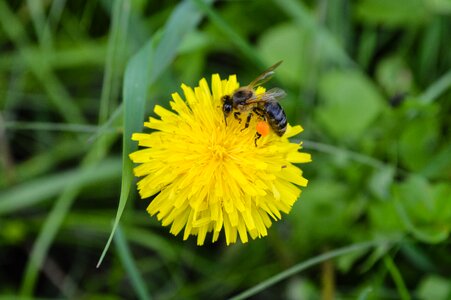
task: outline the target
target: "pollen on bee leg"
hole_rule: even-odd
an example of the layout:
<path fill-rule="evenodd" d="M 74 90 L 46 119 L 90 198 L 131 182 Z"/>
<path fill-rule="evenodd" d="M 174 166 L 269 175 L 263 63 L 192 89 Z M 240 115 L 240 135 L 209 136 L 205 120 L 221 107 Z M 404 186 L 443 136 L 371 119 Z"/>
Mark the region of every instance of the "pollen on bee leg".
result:
<path fill-rule="evenodd" d="M 268 135 L 270 131 L 269 124 L 266 122 L 262 120 L 261 120 L 257 123 L 256 128 L 256 130 L 260 135 L 264 137 Z"/>

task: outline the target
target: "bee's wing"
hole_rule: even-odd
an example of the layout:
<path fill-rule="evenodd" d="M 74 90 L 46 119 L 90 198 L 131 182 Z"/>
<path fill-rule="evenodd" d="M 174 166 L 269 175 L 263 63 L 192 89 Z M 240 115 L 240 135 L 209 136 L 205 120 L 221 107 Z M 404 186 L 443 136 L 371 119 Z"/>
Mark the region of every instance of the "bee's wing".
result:
<path fill-rule="evenodd" d="M 277 62 L 277 63 L 270 67 L 266 70 L 249 84 L 248 86 L 249 88 L 253 88 L 261 85 L 266 82 L 270 80 L 274 74 L 274 70 L 283 62 L 281 61 Z"/>
<path fill-rule="evenodd" d="M 275 102 L 279 101 L 286 96 L 286 92 L 283 90 L 279 88 L 273 88 L 262 94 L 258 95 L 257 95 L 253 98 L 250 99 L 246 101 L 246 104 L 249 104 L 263 102 Z"/>
<path fill-rule="evenodd" d="M 286 96 L 286 92 L 282 89 L 275 87 L 276 88 L 272 88 L 261 95 L 262 99 L 265 99 L 265 101 L 278 101 L 285 97 Z"/>

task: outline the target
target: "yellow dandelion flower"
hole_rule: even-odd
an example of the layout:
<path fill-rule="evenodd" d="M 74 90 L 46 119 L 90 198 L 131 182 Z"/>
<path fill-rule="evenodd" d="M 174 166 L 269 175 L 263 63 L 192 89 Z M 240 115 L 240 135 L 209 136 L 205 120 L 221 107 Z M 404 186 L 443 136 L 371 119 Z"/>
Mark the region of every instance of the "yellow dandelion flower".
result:
<path fill-rule="evenodd" d="M 157 215 L 163 226 L 170 226 L 170 232 L 176 236 L 183 230 L 184 241 L 191 235 L 197 235 L 197 245 L 203 245 L 208 233 L 212 232 L 212 242 L 216 242 L 223 229 L 227 245 L 236 242 L 238 235 L 243 243 L 248 242 L 248 236 L 254 239 L 266 236 L 272 221 L 281 219 L 281 212 L 288 213 L 301 193 L 300 187 L 307 186 L 307 181 L 302 175 L 302 171 L 293 163 L 303 163 L 311 161 L 310 154 L 299 152 L 300 144 L 290 143 L 289 138 L 303 131 L 301 126 L 288 127 L 286 132 L 281 138 L 272 132 L 259 139 L 256 147 L 254 140 L 257 123 L 262 121 L 252 117 L 249 127 L 243 131 L 243 124 L 232 117 L 228 118 L 226 126 L 222 109 L 222 97 L 233 93 L 239 86 L 235 75 L 229 76 L 229 80 L 221 80 L 218 74 L 213 74 L 212 79 L 211 91 L 205 78 L 200 79 L 199 86 L 193 89 L 183 84 L 182 88 L 186 101 L 177 93 L 172 94 L 171 111 L 157 105 L 153 110 L 160 118 L 151 118 L 143 124 L 154 131 L 150 133 L 136 133 L 131 137 L 143 148 L 129 155 L 131 160 L 139 165 L 134 168 L 134 175 L 142 178 L 137 185 L 141 198 L 154 197 L 147 209 L 151 216 Z M 255 93 L 263 93 L 264 89 L 260 86 Z"/>

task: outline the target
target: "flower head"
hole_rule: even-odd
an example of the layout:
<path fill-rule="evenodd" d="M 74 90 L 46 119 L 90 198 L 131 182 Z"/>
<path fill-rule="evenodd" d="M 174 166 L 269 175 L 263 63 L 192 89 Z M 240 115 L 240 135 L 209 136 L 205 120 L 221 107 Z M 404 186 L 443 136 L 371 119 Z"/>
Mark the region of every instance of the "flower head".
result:
<path fill-rule="evenodd" d="M 134 133 L 132 139 L 139 142 L 142 149 L 130 154 L 131 161 L 141 164 L 134 168 L 134 174 L 142 178 L 137 184 L 141 198 L 154 197 L 147 209 L 151 215 L 157 215 L 163 226 L 170 226 L 170 232 L 176 236 L 183 230 L 183 239 L 187 239 L 190 235 L 197 235 L 197 245 L 203 245 L 207 235 L 212 231 L 212 242 L 216 241 L 223 229 L 227 245 L 236 242 L 238 235 L 243 243 L 248 242 L 248 234 L 252 239 L 265 236 L 273 220 L 281 219 L 281 212 L 288 213 L 301 192 L 299 186 L 306 187 L 307 181 L 302 175 L 302 171 L 292 163 L 303 163 L 311 161 L 310 154 L 299 152 L 300 144 L 290 143 L 288 139 L 302 131 L 301 126 L 288 127 L 286 132 L 281 138 L 271 131 L 259 139 L 257 147 L 254 141 L 257 126 L 261 120 L 252 117 L 249 128 L 243 129 L 244 125 L 232 116 L 228 118 L 226 126 L 222 109 L 222 97 L 233 93 L 239 86 L 235 75 L 231 75 L 228 80 L 221 80 L 217 73 L 212 78 L 211 90 L 205 79 L 200 80 L 199 86 L 193 89 L 185 85 L 181 85 L 186 101 L 177 93 L 172 94 L 171 111 L 157 105 L 154 111 L 161 119 L 151 118 L 143 124 L 154 131 L 150 133 Z M 264 89 L 260 86 L 255 93 L 263 93 Z"/>

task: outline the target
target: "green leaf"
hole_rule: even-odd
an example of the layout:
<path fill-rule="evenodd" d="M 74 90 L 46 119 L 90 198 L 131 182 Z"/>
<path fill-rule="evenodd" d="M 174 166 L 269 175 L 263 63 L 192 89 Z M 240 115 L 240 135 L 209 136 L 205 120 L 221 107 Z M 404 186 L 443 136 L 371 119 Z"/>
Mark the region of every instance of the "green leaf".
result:
<path fill-rule="evenodd" d="M 291 23 L 288 23 L 272 27 L 263 33 L 258 46 L 259 51 L 264 61 L 269 65 L 277 61 L 283 60 L 284 62 L 283 66 L 277 71 L 277 76 L 280 80 L 289 84 L 298 84 L 305 85 L 309 78 L 308 74 L 311 72 L 310 60 L 309 53 L 311 40 L 306 36 L 305 31 L 300 30 L 297 26 Z"/>
<path fill-rule="evenodd" d="M 419 176 L 410 176 L 407 181 L 399 185 L 394 187 L 395 202 L 394 202 L 397 212 L 405 227 L 419 240 L 430 243 L 439 243 L 447 238 L 451 230 L 451 186 L 445 183 L 432 185 L 426 180 Z"/>
<path fill-rule="evenodd" d="M 350 207 L 348 199 L 349 195 L 349 191 L 346 186 L 337 182 L 326 180 L 318 180 L 310 183 L 307 189 L 305 189 L 299 202 L 294 205 L 291 213 L 287 217 L 290 221 L 293 227 L 293 241 L 296 247 L 302 249 L 307 252 L 313 249 L 320 244 L 328 240 L 339 240 L 344 238 L 348 235 L 346 229 L 352 221 L 350 214 Z"/>
<path fill-rule="evenodd" d="M 426 114 L 424 109 L 422 115 L 413 121 L 406 124 L 399 141 L 399 151 L 401 162 L 411 170 L 418 171 L 426 167 L 431 160 L 437 150 L 437 145 L 440 139 L 440 135 L 439 120 L 436 113 L 430 113 Z"/>
<path fill-rule="evenodd" d="M 445 278 L 434 275 L 428 275 L 421 281 L 417 288 L 417 292 L 420 299 L 432 299 L 441 300 L 450 299 L 451 293 L 451 286 L 449 280 L 449 278 Z"/>
<path fill-rule="evenodd" d="M 387 200 L 389 198 L 391 185 L 393 182 L 396 169 L 392 166 L 386 166 L 379 169 L 375 169 L 370 179 L 369 183 L 369 187 L 372 193 L 378 198 L 383 200 Z"/>
<path fill-rule="evenodd" d="M 369 217 L 372 234 L 375 236 L 382 236 L 389 237 L 400 236 L 405 232 L 405 228 L 403 224 L 399 219 L 398 215 L 393 205 L 392 201 L 373 201 L 368 210 Z"/>
<path fill-rule="evenodd" d="M 100 265 L 109 247 L 126 205 L 130 192 L 133 176 L 132 171 L 133 165 L 128 155 L 137 149 L 136 143 L 131 140 L 132 133 L 142 131 L 144 114 L 148 91 L 148 88 L 153 85 L 161 74 L 169 65 L 174 58 L 184 37 L 196 27 L 202 15 L 190 1 L 184 1 L 177 6 L 171 15 L 165 26 L 162 37 L 158 41 L 155 37 L 149 40 L 145 46 L 136 54 L 132 57 L 126 68 L 124 80 L 124 88 L 123 92 L 124 104 L 124 109 L 123 113 L 124 119 L 123 152 L 122 180 L 121 191 L 118 208 L 112 230 L 98 263 L 97 267 Z"/>
<path fill-rule="evenodd" d="M 322 102 L 317 111 L 317 116 L 318 120 L 332 136 L 338 139 L 346 141 L 352 141 L 361 137 L 379 114 L 382 107 L 383 99 L 376 87 L 359 72 L 349 70 L 347 71 L 335 71 L 327 73 L 321 78 L 319 89 L 319 94 Z"/>

